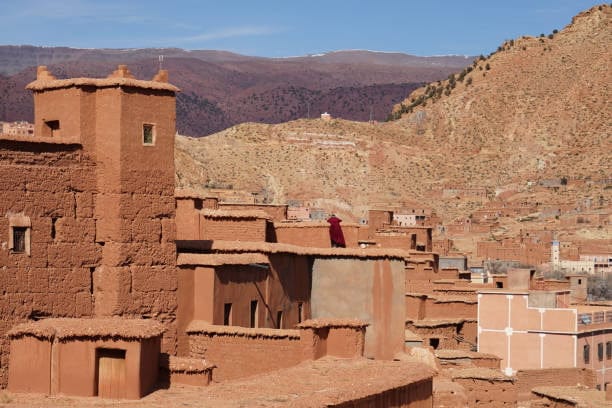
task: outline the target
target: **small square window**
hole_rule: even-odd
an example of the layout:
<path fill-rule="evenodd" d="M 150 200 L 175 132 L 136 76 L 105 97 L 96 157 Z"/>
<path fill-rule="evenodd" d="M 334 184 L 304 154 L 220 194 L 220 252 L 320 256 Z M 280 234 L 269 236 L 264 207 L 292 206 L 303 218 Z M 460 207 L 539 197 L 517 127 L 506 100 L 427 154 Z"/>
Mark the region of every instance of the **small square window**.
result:
<path fill-rule="evenodd" d="M 146 145 L 154 145 L 155 143 L 155 126 L 152 124 L 143 124 L 143 131 L 142 135 L 143 139 L 143 144 Z"/>
<path fill-rule="evenodd" d="M 13 227 L 13 252 L 18 253 L 22 253 L 26 252 L 26 239 L 27 227 Z"/>
<path fill-rule="evenodd" d="M 58 120 L 45 120 L 44 123 L 43 132 L 43 136 L 50 137 L 59 137 L 60 135 L 60 121 Z"/>

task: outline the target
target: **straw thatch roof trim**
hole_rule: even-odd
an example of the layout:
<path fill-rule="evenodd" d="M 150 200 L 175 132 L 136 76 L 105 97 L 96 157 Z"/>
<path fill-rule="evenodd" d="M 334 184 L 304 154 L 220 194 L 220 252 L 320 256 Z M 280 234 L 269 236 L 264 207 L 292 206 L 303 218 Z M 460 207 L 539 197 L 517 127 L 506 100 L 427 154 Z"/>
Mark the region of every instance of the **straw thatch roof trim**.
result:
<path fill-rule="evenodd" d="M 451 326 L 460 324 L 471 321 L 477 321 L 475 319 L 456 318 L 458 319 L 441 319 L 437 320 L 431 319 L 426 319 L 413 321 L 408 319 L 407 322 L 411 322 L 415 327 L 421 327 L 425 328 L 430 327 L 436 327 Z"/>
<path fill-rule="evenodd" d="M 514 382 L 515 378 L 504 375 L 501 371 L 487 368 L 468 368 L 464 369 L 457 369 L 452 371 L 451 375 L 453 380 L 456 379 L 480 379 L 484 380 L 495 381 Z"/>
<path fill-rule="evenodd" d="M 435 357 L 442 359 L 462 359 L 466 358 L 473 359 L 491 359 L 500 360 L 501 358 L 495 355 L 486 353 L 474 352 L 466 350 L 450 349 L 439 349 L 435 351 Z"/>
<path fill-rule="evenodd" d="M 261 210 L 231 210 L 209 209 L 203 209 L 198 211 L 206 218 L 219 219 L 269 219 L 271 218 L 268 214 Z"/>
<path fill-rule="evenodd" d="M 224 253 L 202 254 L 186 253 L 179 253 L 177 259 L 177 265 L 193 265 L 210 266 L 233 265 L 264 264 L 269 264 L 269 259 L 265 254 L 259 253 L 236 253 L 232 254 Z"/>
<path fill-rule="evenodd" d="M 162 82 L 141 80 L 130 78 L 112 77 L 114 78 L 81 78 L 59 79 L 39 79 L 29 83 L 25 88 L 33 91 L 42 91 L 52 89 L 66 88 L 73 87 L 92 86 L 100 88 L 117 87 L 128 87 L 155 90 L 159 90 L 175 92 L 180 92 L 179 88 L 170 84 Z"/>
<path fill-rule="evenodd" d="M 169 371 L 175 373 L 202 373 L 210 371 L 217 367 L 216 365 L 206 362 L 206 360 L 202 359 L 185 357 L 169 356 L 169 360 L 168 367 Z"/>
<path fill-rule="evenodd" d="M 308 329 L 310 328 L 315 329 L 328 327 L 333 328 L 365 328 L 370 324 L 357 319 L 347 318 L 322 318 L 318 319 L 313 319 L 307 320 L 295 326 L 299 329 Z"/>
<path fill-rule="evenodd" d="M 215 240 L 210 242 L 209 250 L 221 252 L 261 252 L 274 254 L 279 253 L 287 253 L 299 255 L 311 255 L 325 257 L 341 257 L 374 258 L 395 258 L 404 259 L 409 257 L 409 252 L 399 249 L 377 248 L 360 248 L 356 247 L 344 248 L 323 248 L 307 247 L 295 245 L 264 242 L 236 241 L 225 241 Z"/>
<path fill-rule="evenodd" d="M 33 322 L 29 322 L 20 324 L 12 328 L 7 334 L 10 339 L 20 338 L 26 336 L 32 336 L 37 338 L 51 340 L 53 339 L 64 340 L 75 338 L 103 338 L 114 337 L 129 340 L 138 340 L 160 336 L 165 330 L 164 326 L 155 320 L 143 319 L 105 318 L 98 319 L 53 318 Z"/>
<path fill-rule="evenodd" d="M 274 222 L 274 227 L 278 229 L 287 228 L 329 228 L 330 224 L 324 221 L 323 222 L 319 221 L 297 221 L 295 222 L 289 221 Z M 360 224 L 354 223 L 347 223 L 343 222 L 341 226 L 344 227 L 360 227 Z"/>
<path fill-rule="evenodd" d="M 252 338 L 299 339 L 300 335 L 298 330 L 259 328 L 248 328 L 236 326 L 230 326 L 212 325 L 205 321 L 193 320 L 188 326 L 186 330 L 187 334 L 201 334 L 222 336 L 245 337 Z"/>

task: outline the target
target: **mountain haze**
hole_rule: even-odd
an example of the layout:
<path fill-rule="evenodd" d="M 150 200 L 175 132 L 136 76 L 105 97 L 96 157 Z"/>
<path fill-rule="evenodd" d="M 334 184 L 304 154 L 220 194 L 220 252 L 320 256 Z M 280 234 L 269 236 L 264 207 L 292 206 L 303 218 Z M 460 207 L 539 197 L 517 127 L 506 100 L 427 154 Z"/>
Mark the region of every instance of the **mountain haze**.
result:
<path fill-rule="evenodd" d="M 32 97 L 23 87 L 35 77 L 35 66 L 45 64 L 58 77 L 105 77 L 119 65 L 126 63 L 137 78 L 152 78 L 159 67 L 159 56 L 164 55 L 163 67 L 170 71 L 170 81 L 181 88 L 177 101 L 177 127 L 179 132 L 196 136 L 204 136 L 243 122 L 277 123 L 296 119 L 316 116 L 325 111 L 346 119 L 366 121 L 370 119 L 383 120 L 388 114 L 391 107 L 424 82 L 444 78 L 450 73 L 471 63 L 472 59 L 458 56 L 440 57 L 418 57 L 396 53 L 382 53 L 366 51 L 341 51 L 315 56 L 276 59 L 244 56 L 222 51 L 190 51 L 178 49 L 92 49 L 52 48 L 25 46 L 0 46 L 0 121 L 33 120 Z"/>

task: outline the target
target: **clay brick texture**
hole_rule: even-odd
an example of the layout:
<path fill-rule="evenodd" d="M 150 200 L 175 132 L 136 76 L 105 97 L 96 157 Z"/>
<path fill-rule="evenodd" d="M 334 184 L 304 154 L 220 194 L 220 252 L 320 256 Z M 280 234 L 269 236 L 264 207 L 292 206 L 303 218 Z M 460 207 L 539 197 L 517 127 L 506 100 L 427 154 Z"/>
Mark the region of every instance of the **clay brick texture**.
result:
<path fill-rule="evenodd" d="M 298 334 L 282 338 L 261 336 L 255 338 L 233 335 L 207 333 L 190 335 L 190 357 L 205 358 L 207 362 L 217 365 L 214 374 L 215 381 L 225 381 L 233 379 L 294 366 L 304 360 L 303 347 Z M 270 358 L 273 354 L 274 358 Z"/>
<path fill-rule="evenodd" d="M 38 317 L 51 316 L 82 317 L 93 313 L 93 299 L 91 273 L 102 257 L 101 246 L 95 242 L 95 221 L 92 217 L 93 201 L 80 199 L 95 191 L 95 169 L 93 161 L 77 149 L 52 145 L 28 144 L 0 140 L 0 215 L 0 317 L 0 388 L 7 385 L 8 341 L 4 335 L 8 329 L 17 323 Z M 20 214 L 30 219 L 30 255 L 9 249 L 10 216 Z"/>
<path fill-rule="evenodd" d="M 134 316 L 155 318 L 167 326 L 162 348 L 168 352 L 175 352 L 176 272 L 174 179 L 175 90 L 171 85 L 133 80 L 131 84 L 92 79 L 87 86 L 66 79 L 61 83 L 55 79 L 30 83 L 35 101 L 35 133 L 31 140 L 21 142 L 0 136 L 0 389 L 7 386 L 8 342 L 4 334 L 15 324 L 44 317 Z M 154 142 L 148 144 L 143 141 L 143 124 L 154 125 Z M 44 134 L 51 118 L 62 131 L 49 135 Z"/>

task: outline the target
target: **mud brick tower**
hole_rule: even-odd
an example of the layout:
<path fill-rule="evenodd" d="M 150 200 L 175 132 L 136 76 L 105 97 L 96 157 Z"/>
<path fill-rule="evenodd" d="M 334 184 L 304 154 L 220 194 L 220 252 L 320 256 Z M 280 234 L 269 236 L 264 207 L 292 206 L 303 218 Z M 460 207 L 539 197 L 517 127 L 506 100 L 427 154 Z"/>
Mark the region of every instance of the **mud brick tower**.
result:
<path fill-rule="evenodd" d="M 106 78 L 83 78 L 57 79 L 43 66 L 38 68 L 37 79 L 26 87 L 34 93 L 35 115 L 35 131 L 33 136 L 0 136 L 0 314 L 0 386 L 6 384 L 8 344 L 4 335 L 14 324 L 43 317 L 102 317 L 113 316 L 154 318 L 164 323 L 166 330 L 162 348 L 171 354 L 175 351 L 176 273 L 174 175 L 175 95 L 178 89 L 167 82 L 167 71 L 160 71 L 152 81 L 136 80 L 125 66 L 121 65 Z"/>

